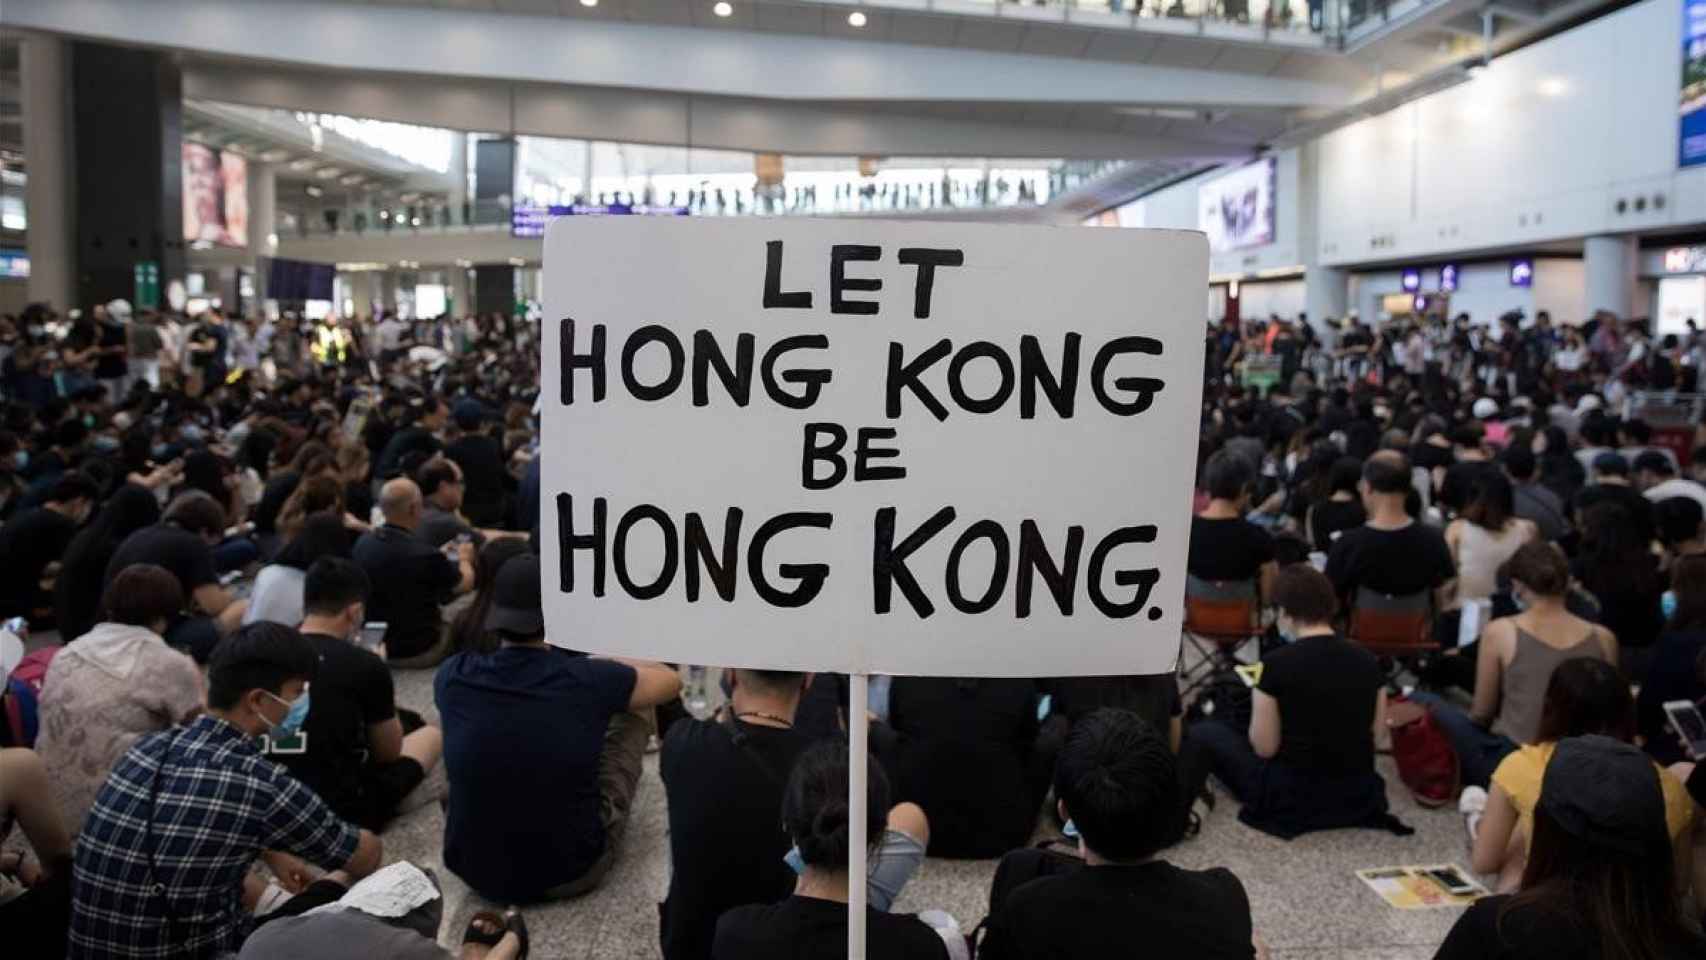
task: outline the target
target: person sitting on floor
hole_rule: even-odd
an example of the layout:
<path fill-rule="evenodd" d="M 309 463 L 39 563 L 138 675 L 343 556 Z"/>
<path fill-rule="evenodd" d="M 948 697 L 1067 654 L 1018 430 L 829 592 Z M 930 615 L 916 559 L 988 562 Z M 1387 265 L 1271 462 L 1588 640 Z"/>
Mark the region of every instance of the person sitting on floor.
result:
<path fill-rule="evenodd" d="M 1564 660 L 1586 656 L 1617 664 L 1617 639 L 1606 629 L 1571 614 L 1565 606 L 1570 580 L 1567 562 L 1555 545 L 1532 541 L 1518 550 L 1500 571 L 1511 581 L 1511 593 L 1520 613 L 1488 622 L 1476 647 L 1476 673 L 1473 704 L 1467 713 L 1431 693 L 1415 691 L 1410 699 L 1429 706 L 1435 720 L 1450 739 L 1458 757 L 1464 785 L 1486 788 L 1497 765 L 1521 743 L 1533 743 L 1539 731 L 1545 694 L 1553 669 Z"/>
<path fill-rule="evenodd" d="M 8 849 L 0 855 L 0 945 L 13 957 L 64 957 L 69 913 L 72 837 L 53 802 L 46 766 L 40 756 L 26 747 L 0 749 L 0 844 L 5 844 L 15 823 L 20 827 L 29 849 Z"/>
<path fill-rule="evenodd" d="M 378 654 L 358 644 L 370 587 L 366 574 L 350 560 L 329 556 L 316 560 L 306 573 L 303 596 L 306 615 L 299 631 L 318 657 L 312 710 L 296 743 L 271 743 L 269 755 L 322 797 L 341 817 L 378 833 L 399 811 L 405 796 L 418 787 L 438 763 L 443 749 L 440 729 L 414 721 L 406 726 L 395 707 L 392 673 Z"/>
<path fill-rule="evenodd" d="M 718 916 L 737 906 L 781 900 L 793 891 L 796 878 L 785 859 L 792 841 L 779 825 L 787 774 L 813 739 L 794 725 L 803 691 L 813 683 L 810 674 L 737 669 L 728 707 L 711 720 L 676 721 L 664 739 L 658 767 L 667 793 L 671 858 L 670 887 L 661 911 L 661 942 L 665 960 L 710 960 Z M 872 857 L 868 877 L 869 904 L 886 912 L 923 861 L 930 838 L 924 811 L 914 804 L 902 803 L 890 809 L 883 838 Z"/>
<path fill-rule="evenodd" d="M 679 696 L 682 681 L 674 669 L 657 663 L 580 656 L 549 646 L 542 607 L 539 557 L 528 553 L 511 559 L 499 573 L 487 627 L 499 635 L 503 646 L 492 654 L 460 653 L 445 661 L 434 679 L 435 699 L 444 728 L 449 795 L 444 842 L 444 863 L 485 898 L 511 902 L 572 898 L 588 893 L 604 880 L 619 854 L 642 769 L 643 751 L 654 724 L 638 715 Z"/>
<path fill-rule="evenodd" d="M 1383 673 L 1376 656 L 1340 637 L 1333 623 L 1338 607 L 1331 582 L 1306 564 L 1282 568 L 1273 585 L 1280 636 L 1290 642 L 1263 658 L 1247 732 L 1211 717 L 1186 729 L 1179 767 L 1187 806 L 1203 792 L 1208 775 L 1215 774 L 1243 805 L 1239 818 L 1247 824 L 1285 839 L 1315 830 L 1345 827 L 1380 827 L 1402 834 L 1412 832 L 1389 814 L 1384 781 L 1374 769 L 1374 743 L 1385 724 L 1386 696 Z"/>
<path fill-rule="evenodd" d="M 1267 951 L 1253 931 L 1249 899 L 1238 878 L 1226 869 L 1186 871 L 1157 857 L 1181 837 L 1175 790 L 1179 779 L 1174 758 L 1160 734 L 1133 713 L 1109 708 L 1096 711 L 1075 725 L 1059 757 L 1053 778 L 1059 813 L 1076 828 L 1082 862 L 1022 884 L 994 904 L 979 956 L 991 960 L 1023 960 L 1034 957 L 1082 960 L 1110 956 L 1110 944 L 1130 943 L 1134 933 L 1141 933 L 1145 955 L 1212 959 L 1265 957 Z M 999 870 L 1038 875 L 1018 862 L 1038 858 L 1040 851 L 1025 849 L 1008 854 Z M 1286 590 L 1283 569 L 1276 589 Z"/>
<path fill-rule="evenodd" d="M 1355 604 L 1360 587 L 1393 597 L 1436 592 L 1456 577 L 1451 551 L 1438 529 L 1416 521 L 1405 509 L 1405 499 L 1413 491 L 1409 461 L 1396 451 L 1380 451 L 1365 460 L 1360 490 L 1368 519 L 1363 526 L 1344 531 L 1332 545 L 1325 572 L 1345 604 Z M 1439 595 L 1440 606 L 1449 597 Z"/>
<path fill-rule="evenodd" d="M 1529 857 L 1519 893 L 1481 898 L 1464 911 L 1435 955 L 1435 960 L 1693 960 L 1706 955 L 1706 943 L 1684 918 L 1671 861 L 1662 788 L 1652 761 L 1632 746 L 1607 737 L 1583 736 L 1560 741 L 1546 766 L 1534 815 Z"/>
<path fill-rule="evenodd" d="M 309 707 L 308 686 L 316 666 L 311 648 L 290 628 L 263 622 L 244 627 L 217 646 L 208 669 L 207 712 L 188 725 L 144 736 L 120 759 L 100 791 L 75 845 L 68 958 L 211 958 L 238 950 L 254 924 L 250 912 L 262 891 L 249 869 L 265 849 L 277 849 L 358 880 L 383 862 L 379 838 L 340 819 L 316 794 L 262 754 L 256 741 L 262 736 L 287 737 L 297 733 Z"/>
<path fill-rule="evenodd" d="M 473 588 L 475 547 L 469 542 L 458 546 L 454 561 L 415 534 L 423 516 L 423 498 L 413 480 L 397 478 L 386 482 L 380 490 L 379 505 L 386 523 L 358 538 L 351 556 L 368 574 L 373 590 L 369 606 L 374 619 L 388 624 L 384 640 L 390 665 L 408 668 L 435 668 L 450 653 L 450 642 L 440 606 Z"/>
<path fill-rule="evenodd" d="M 790 773 L 783 796 L 782 823 L 794 846 L 787 860 L 799 874 L 793 895 L 769 905 L 750 904 L 727 911 L 717 922 L 711 957 L 722 960 L 839 960 L 847 956 L 851 824 L 849 812 L 850 766 L 847 745 L 827 740 L 812 747 L 799 757 Z M 866 919 L 867 956 L 887 960 L 949 960 L 948 938 L 963 937 L 955 929 L 937 931 L 914 915 L 886 913 L 869 904 Z M 874 758 L 868 758 L 866 826 L 874 847 L 884 837 L 890 806 L 888 779 Z"/>
<path fill-rule="evenodd" d="M 1533 817 L 1546 767 L 1561 740 L 1592 734 L 1632 742 L 1634 733 L 1634 705 L 1627 683 L 1614 666 L 1596 658 L 1574 658 L 1559 663 L 1550 676 L 1536 740 L 1505 757 L 1492 776 L 1492 785 L 1474 838 L 1472 865 L 1477 873 L 1499 876 L 1498 892 L 1515 890 L 1525 868 L 1533 830 Z M 1694 808 L 1682 783 L 1661 768 L 1660 779 L 1664 797 L 1668 833 L 1672 840 L 1679 878 L 1686 889 L 1691 869 Z"/>
<path fill-rule="evenodd" d="M 185 601 L 177 579 L 162 567 L 138 563 L 120 570 L 108 587 L 100 605 L 104 619 L 54 657 L 45 677 L 40 704 L 40 728 L 36 748 L 46 762 L 55 804 L 68 829 L 79 829 L 115 763 L 143 736 L 192 720 L 203 709 L 203 674 L 189 655 L 167 646 L 162 635 Z"/>

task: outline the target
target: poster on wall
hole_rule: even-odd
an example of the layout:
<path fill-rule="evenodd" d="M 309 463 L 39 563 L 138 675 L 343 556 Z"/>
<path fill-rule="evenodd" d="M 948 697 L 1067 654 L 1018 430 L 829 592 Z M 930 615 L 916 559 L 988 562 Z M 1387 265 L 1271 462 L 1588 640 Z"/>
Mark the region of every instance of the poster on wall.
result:
<path fill-rule="evenodd" d="M 582 651 L 731 666 L 928 676 L 1057 676 L 1167 673 L 1176 665 L 1198 426 L 1208 250 L 1195 232 L 860 221 L 577 217 L 552 221 L 545 238 L 542 403 L 542 590 L 550 642 Z"/>
<path fill-rule="evenodd" d="M 1706 163 L 1706 0 L 1683 0 L 1683 24 L 1682 37 L 1683 49 L 1680 106 L 1679 163 L 1683 167 Z"/>
<path fill-rule="evenodd" d="M 246 246 L 248 242 L 247 170 L 245 158 L 232 152 L 217 150 L 202 144 L 187 141 L 182 144 L 183 210 L 184 237 L 186 241 L 238 247 Z"/>
<path fill-rule="evenodd" d="M 1202 184 L 1198 189 L 1199 228 L 1207 235 L 1211 250 L 1217 253 L 1264 245 L 1275 240 L 1275 207 L 1276 163 L 1274 157 L 1267 157 Z"/>

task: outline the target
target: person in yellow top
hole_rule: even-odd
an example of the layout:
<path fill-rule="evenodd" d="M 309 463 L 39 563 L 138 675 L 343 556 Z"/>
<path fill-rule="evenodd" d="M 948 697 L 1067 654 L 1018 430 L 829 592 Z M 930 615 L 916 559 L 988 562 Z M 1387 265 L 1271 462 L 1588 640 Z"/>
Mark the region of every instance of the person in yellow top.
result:
<path fill-rule="evenodd" d="M 1554 669 L 1547 688 L 1536 742 L 1519 747 L 1499 764 L 1492 778 L 1491 790 L 1473 842 L 1472 865 L 1478 874 L 1498 875 L 1497 892 L 1515 891 L 1522 877 L 1533 829 L 1533 814 L 1540 797 L 1543 776 L 1559 740 L 1593 733 L 1632 742 L 1635 727 L 1634 704 L 1628 686 L 1616 667 L 1596 658 L 1583 657 L 1565 660 Z M 1659 767 L 1666 819 L 1679 881 L 1687 890 L 1693 859 L 1692 836 L 1696 810 L 1682 783 Z"/>

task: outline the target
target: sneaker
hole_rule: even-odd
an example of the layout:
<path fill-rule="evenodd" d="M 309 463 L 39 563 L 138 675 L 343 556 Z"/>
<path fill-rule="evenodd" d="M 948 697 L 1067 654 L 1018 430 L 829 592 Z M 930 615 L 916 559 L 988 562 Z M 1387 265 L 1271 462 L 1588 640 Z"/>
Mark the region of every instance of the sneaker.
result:
<path fill-rule="evenodd" d="M 1459 800 L 1459 811 L 1464 817 L 1470 845 L 1474 844 L 1480 822 L 1484 813 L 1488 795 L 1485 789 L 1474 786 L 1463 788 Z"/>

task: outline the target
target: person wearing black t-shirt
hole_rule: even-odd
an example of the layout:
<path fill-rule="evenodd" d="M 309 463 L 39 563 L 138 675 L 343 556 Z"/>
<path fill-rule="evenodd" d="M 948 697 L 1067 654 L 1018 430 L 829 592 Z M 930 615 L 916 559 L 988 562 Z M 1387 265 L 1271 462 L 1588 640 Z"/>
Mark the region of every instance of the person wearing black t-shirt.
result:
<path fill-rule="evenodd" d="M 847 798 L 850 786 L 849 753 L 845 744 L 826 740 L 801 754 L 788 778 L 782 802 L 782 824 L 795 845 L 790 854 L 800 873 L 793 895 L 772 905 L 749 904 L 728 911 L 717 921 L 711 956 L 716 960 L 839 960 L 847 956 L 850 823 Z M 949 960 L 946 936 L 961 936 L 957 931 L 939 933 L 914 916 L 882 912 L 870 904 L 866 916 L 867 956 L 893 960 Z M 867 780 L 867 837 L 883 837 L 890 797 L 887 777 L 874 758 L 869 758 Z"/>
<path fill-rule="evenodd" d="M 1449 548 L 1439 530 L 1413 520 L 1404 507 L 1410 489 L 1410 468 L 1404 456 L 1396 451 L 1381 451 L 1365 462 L 1360 490 L 1369 519 L 1363 526 L 1342 532 L 1329 553 L 1326 573 L 1342 600 L 1354 604 L 1358 588 L 1364 587 L 1389 596 L 1409 596 L 1439 589 L 1455 578 L 1456 573 Z"/>
<path fill-rule="evenodd" d="M 1342 457 L 1334 461 L 1329 469 L 1327 488 L 1327 498 L 1311 505 L 1306 516 L 1306 529 L 1315 550 L 1326 552 L 1343 532 L 1361 526 L 1368 518 L 1357 489 L 1361 476 L 1361 462 L 1354 457 Z"/>
<path fill-rule="evenodd" d="M 817 686 L 807 673 L 735 670 L 729 708 L 710 721 L 682 720 L 672 725 L 663 743 L 659 769 L 666 788 L 672 865 L 669 891 L 661 910 L 661 942 L 664 960 L 709 960 L 719 916 L 737 906 L 776 902 L 793 892 L 796 878 L 785 859 L 792 841 L 780 826 L 786 776 L 814 738 L 794 723 L 804 689 Z M 923 860 L 930 835 L 921 808 L 903 803 L 891 810 L 883 840 L 873 857 L 868 900 L 875 909 L 886 911 Z"/>
<path fill-rule="evenodd" d="M 1331 582 L 1308 565 L 1298 564 L 1283 568 L 1275 580 L 1274 600 L 1279 609 L 1278 630 L 1288 645 L 1265 656 L 1254 692 L 1247 732 L 1213 717 L 1189 727 L 1180 752 L 1181 783 L 1187 805 L 1198 796 L 1212 771 L 1242 803 L 1241 821 L 1286 839 L 1314 830 L 1362 826 L 1408 831 L 1388 816 L 1384 781 L 1374 770 L 1375 732 L 1384 726 L 1385 703 L 1384 674 L 1375 655 L 1340 638 L 1332 624 L 1338 605 Z"/>
<path fill-rule="evenodd" d="M 450 652 L 449 634 L 444 628 L 441 605 L 472 588 L 475 580 L 473 543 L 459 545 L 455 562 L 415 534 L 423 516 L 423 499 L 418 485 L 406 478 L 395 478 L 382 487 L 379 504 L 386 523 L 359 537 L 351 554 L 368 575 L 374 589 L 369 612 L 375 620 L 388 623 L 384 641 L 392 666 L 425 668 L 438 665 Z"/>
<path fill-rule="evenodd" d="M 1203 470 L 1204 486 L 1211 499 L 1206 507 L 1192 521 L 1187 567 L 1190 576 L 1209 581 L 1258 581 L 1264 596 L 1275 569 L 1273 539 L 1267 532 L 1244 519 L 1255 478 L 1255 468 L 1233 450 L 1220 450 L 1210 457 Z"/>
<path fill-rule="evenodd" d="M 421 453 L 425 458 L 437 454 L 442 448 L 437 434 L 442 431 L 449 416 L 448 409 L 443 401 L 431 396 L 412 402 L 409 408 L 413 421 L 390 436 L 375 463 L 374 476 L 376 480 L 386 480 L 398 475 L 403 468 L 405 458 L 412 453 Z"/>
<path fill-rule="evenodd" d="M 184 594 L 203 616 L 174 624 L 166 636 L 170 644 L 188 649 L 198 662 L 205 662 L 218 638 L 240 627 L 248 602 L 235 597 L 218 581 L 212 549 L 223 537 L 226 521 L 224 508 L 207 493 L 197 490 L 178 495 L 168 506 L 158 524 L 135 531 L 120 544 L 108 565 L 105 580 L 109 585 L 117 572 L 134 563 L 150 563 L 163 567 L 177 577 Z"/>
<path fill-rule="evenodd" d="M 465 484 L 463 510 L 471 522 L 488 527 L 499 526 L 505 519 L 505 488 L 514 485 L 506 470 L 503 449 L 496 439 L 480 431 L 485 415 L 484 409 L 474 400 L 458 401 L 453 414 L 455 424 L 460 434 L 443 448 L 445 457 L 458 464 L 462 471 Z"/>
<path fill-rule="evenodd" d="M 1069 862 L 1004 894 L 992 893 L 991 913 L 979 956 L 991 960 L 1027 960 L 1038 957 L 1077 960 L 1121 955 L 1190 958 L 1194 960 L 1248 960 L 1266 953 L 1253 931 L 1249 899 L 1239 879 L 1223 867 L 1200 872 L 1181 869 L 1157 857 L 1180 838 L 1181 824 L 1176 805 L 1177 773 L 1175 760 L 1159 733 L 1131 712 L 1102 708 L 1076 725 L 1061 754 L 1053 777 L 1060 815 L 1076 826 L 1083 866 Z M 1025 849 L 1009 853 L 997 875 L 1038 875 L 1037 850 Z"/>
<path fill-rule="evenodd" d="M 1572 507 L 1577 528 L 1584 526 L 1586 514 L 1594 507 L 1606 503 L 1616 504 L 1627 514 L 1634 540 L 1644 544 L 1650 543 L 1656 533 L 1652 511 L 1652 503 L 1631 484 L 1629 461 L 1620 454 L 1610 451 L 1599 455 L 1592 461 L 1592 484 L 1582 489 L 1573 500 Z"/>
<path fill-rule="evenodd" d="M 62 474 L 54 483 L 44 505 L 22 511 L 0 528 L 0 617 L 24 616 L 36 625 L 51 623 L 53 618 L 55 582 L 63 553 L 78 529 L 92 512 L 98 491 L 93 481 L 81 473 Z"/>
<path fill-rule="evenodd" d="M 314 649 L 319 660 L 312 686 L 313 702 L 299 743 L 275 744 L 272 756 L 344 818 L 378 833 L 398 811 L 402 799 L 423 781 L 440 760 L 443 736 L 437 727 L 424 724 L 407 733 L 396 709 L 391 672 L 379 655 L 353 642 L 363 624 L 370 586 L 366 574 L 355 563 L 338 557 L 321 557 L 307 571 L 304 586 L 304 618 L 299 632 Z"/>

